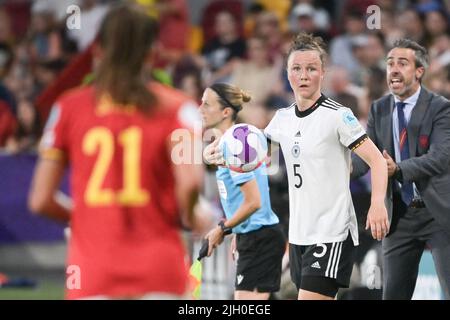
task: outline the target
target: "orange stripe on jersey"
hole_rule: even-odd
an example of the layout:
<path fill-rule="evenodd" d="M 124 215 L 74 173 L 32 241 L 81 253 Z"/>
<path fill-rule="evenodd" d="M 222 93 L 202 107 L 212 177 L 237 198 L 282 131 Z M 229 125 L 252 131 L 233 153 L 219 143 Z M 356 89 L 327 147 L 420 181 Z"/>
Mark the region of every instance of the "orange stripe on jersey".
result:
<path fill-rule="evenodd" d="M 55 148 L 47 148 L 49 149 L 44 149 L 40 150 L 39 155 L 40 153 L 40 158 L 43 159 L 50 160 L 63 161 L 65 160 L 65 156 L 64 152 L 59 149 Z"/>

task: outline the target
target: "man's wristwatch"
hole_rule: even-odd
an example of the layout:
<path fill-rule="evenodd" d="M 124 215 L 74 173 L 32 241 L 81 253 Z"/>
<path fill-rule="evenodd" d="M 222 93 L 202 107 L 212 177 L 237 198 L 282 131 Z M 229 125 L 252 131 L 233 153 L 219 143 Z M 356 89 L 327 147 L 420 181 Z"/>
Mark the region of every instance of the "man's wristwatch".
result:
<path fill-rule="evenodd" d="M 232 233 L 232 228 L 228 227 L 225 226 L 225 221 L 223 220 L 221 220 L 218 225 L 218 227 L 219 225 L 222 231 L 224 236 L 228 235 Z"/>

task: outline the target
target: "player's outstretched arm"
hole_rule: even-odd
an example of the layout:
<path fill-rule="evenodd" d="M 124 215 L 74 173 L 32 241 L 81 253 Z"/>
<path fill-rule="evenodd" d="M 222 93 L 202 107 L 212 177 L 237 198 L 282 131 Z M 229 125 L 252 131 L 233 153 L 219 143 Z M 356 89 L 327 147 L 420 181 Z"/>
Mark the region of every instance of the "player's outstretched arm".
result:
<path fill-rule="evenodd" d="M 371 203 L 367 218 L 366 229 L 370 228 L 374 239 L 381 240 L 386 236 L 389 231 L 389 222 L 384 200 L 386 193 L 388 177 L 387 176 L 387 166 L 386 161 L 383 156 L 371 140 L 368 139 L 353 151 L 368 164 L 371 169 L 372 192 L 371 199 Z"/>
<path fill-rule="evenodd" d="M 28 205 L 32 212 L 63 222 L 68 222 L 70 219 L 70 214 L 72 207 L 71 201 L 60 193 L 59 188 L 64 172 L 65 167 L 63 162 L 54 160 L 44 159 L 41 158 L 36 166 L 28 200 Z"/>

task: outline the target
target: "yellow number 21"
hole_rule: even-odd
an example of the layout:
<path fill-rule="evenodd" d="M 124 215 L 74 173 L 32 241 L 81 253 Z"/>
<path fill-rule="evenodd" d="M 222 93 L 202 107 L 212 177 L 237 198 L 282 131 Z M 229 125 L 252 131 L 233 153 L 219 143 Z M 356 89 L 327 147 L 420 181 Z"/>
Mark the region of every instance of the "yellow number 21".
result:
<path fill-rule="evenodd" d="M 104 127 L 96 127 L 89 130 L 85 135 L 83 139 L 82 150 L 87 155 L 94 155 L 98 152 L 98 156 L 88 183 L 84 196 L 85 203 L 90 206 L 104 206 L 116 204 L 128 206 L 142 206 L 148 203 L 150 196 L 148 192 L 141 188 L 140 179 L 140 163 L 141 153 L 142 131 L 139 127 L 131 127 L 119 133 L 118 138 L 118 142 L 123 148 L 123 188 L 118 191 L 102 187 L 106 175 L 110 167 L 114 152 L 114 135 L 110 130 Z"/>

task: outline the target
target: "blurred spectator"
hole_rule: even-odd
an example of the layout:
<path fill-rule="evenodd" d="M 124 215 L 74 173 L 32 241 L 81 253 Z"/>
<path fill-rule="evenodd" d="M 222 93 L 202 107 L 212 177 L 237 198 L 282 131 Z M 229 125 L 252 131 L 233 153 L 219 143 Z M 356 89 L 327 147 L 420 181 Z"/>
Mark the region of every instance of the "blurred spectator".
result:
<path fill-rule="evenodd" d="M 314 6 L 314 1 L 308 0 L 297 0 L 295 5 L 294 5 L 289 18 L 291 30 L 298 33 L 298 22 L 299 16 L 303 15 L 312 17 L 315 27 L 319 30 L 325 33 L 329 31 L 330 27 L 330 18 L 328 12 L 324 9 L 320 7 Z"/>
<path fill-rule="evenodd" d="M 276 96 L 270 99 L 273 102 L 280 102 L 285 101 L 282 103 L 270 103 L 269 105 L 274 108 L 284 107 L 284 106 L 288 105 L 294 101 L 294 95 L 291 89 L 290 84 L 287 77 L 287 70 L 286 70 L 288 54 L 294 35 L 294 34 L 287 32 L 282 35 L 281 42 L 280 46 L 281 58 L 275 62 L 279 66 L 280 72 L 278 76 L 281 80 L 277 87 L 272 90 L 276 92 Z"/>
<path fill-rule="evenodd" d="M 287 31 L 288 23 L 288 19 L 289 11 L 291 7 L 291 1 L 289 0 L 279 0 L 275 1 L 271 0 L 257 0 L 254 2 L 261 4 L 264 8 L 265 10 L 269 12 L 273 12 L 276 16 L 280 24 L 280 28 L 283 32 Z"/>
<path fill-rule="evenodd" d="M 28 96 L 32 94 L 34 90 L 34 82 L 35 80 L 32 74 L 32 67 L 30 59 L 30 53 L 28 44 L 25 40 L 15 45 L 13 53 L 14 57 L 10 71 L 5 75 L 4 79 L 4 83 L 16 100 L 23 96 Z"/>
<path fill-rule="evenodd" d="M 5 10 L 0 6 L 0 43 L 12 43 L 13 39 L 13 37 L 11 27 L 11 20 L 9 16 L 7 11 Z"/>
<path fill-rule="evenodd" d="M 450 1 L 444 1 L 444 9 L 446 12 L 450 12 Z"/>
<path fill-rule="evenodd" d="M 8 140 L 11 139 L 16 129 L 16 121 L 13 114 L 15 106 L 14 98 L 10 91 L 3 84 L 3 79 L 5 75 L 9 72 L 11 65 L 13 57 L 11 48 L 6 44 L 0 42 L 0 148 L 4 147 Z"/>
<path fill-rule="evenodd" d="M 347 69 L 351 73 L 355 72 L 359 68 L 359 64 L 356 60 L 354 56 L 352 48 L 353 46 L 352 40 L 356 38 L 353 37 L 364 34 L 365 30 L 365 22 L 360 11 L 354 10 L 349 12 L 344 19 L 345 23 L 345 33 L 332 39 L 330 45 L 330 57 L 332 64 L 341 66 Z"/>
<path fill-rule="evenodd" d="M 40 60 L 48 60 L 57 59 L 62 56 L 62 42 L 59 33 L 56 28 L 56 21 L 53 12 L 43 8 L 35 7 L 35 11 L 32 12 L 32 16 L 31 25 L 28 31 L 29 35 L 28 37 L 30 44 L 31 58 L 33 61 Z"/>
<path fill-rule="evenodd" d="M 384 37 L 381 32 L 371 32 L 364 36 L 365 37 L 364 44 L 363 48 L 364 48 L 362 55 L 359 60 L 361 64 L 364 68 L 366 73 L 370 67 L 377 67 L 384 68 L 386 64 L 385 59 L 385 50 Z"/>
<path fill-rule="evenodd" d="M 81 0 L 33 0 L 32 10 L 33 12 L 42 11 L 48 11 L 52 13 L 57 21 L 63 21 L 67 15 L 67 11 L 70 5 L 80 5 Z"/>
<path fill-rule="evenodd" d="M 257 16 L 256 21 L 254 32 L 254 35 L 265 39 L 268 52 L 270 60 L 274 62 L 279 59 L 282 54 L 281 50 L 282 38 L 283 33 L 280 27 L 279 19 L 275 13 L 269 11 L 265 11 Z"/>
<path fill-rule="evenodd" d="M 4 77 L 8 74 L 11 68 L 13 61 L 13 52 L 10 46 L 5 43 L 0 43 L 0 99 L 10 110 L 14 114 L 16 111 L 16 106 L 15 99 L 13 95 L 8 88 L 4 85 L 3 81 Z"/>
<path fill-rule="evenodd" d="M 449 94 L 445 92 L 446 88 L 447 76 L 447 70 L 445 69 L 439 69 L 433 73 L 429 73 L 424 79 L 424 84 L 428 89 L 445 96 Z"/>
<path fill-rule="evenodd" d="M 206 43 L 202 51 L 203 56 L 206 60 L 206 63 L 201 64 L 201 67 L 208 67 L 212 72 L 211 76 L 207 79 L 205 84 L 221 81 L 225 81 L 229 76 L 233 70 L 233 66 L 237 59 L 244 57 L 246 49 L 245 44 L 245 40 L 240 36 L 237 22 L 232 14 L 227 11 L 222 11 L 216 15 L 215 25 L 216 37 Z"/>
<path fill-rule="evenodd" d="M 442 35 L 449 34 L 450 31 L 447 13 L 439 10 L 432 10 L 434 11 L 429 11 L 425 13 L 425 19 L 426 41 L 425 45 L 428 46 L 432 44 L 435 39 Z"/>
<path fill-rule="evenodd" d="M 366 10 L 370 5 L 378 5 L 376 0 L 348 0 L 344 1 L 338 1 L 338 6 L 340 6 L 339 14 L 343 19 L 344 23 L 346 23 L 346 20 L 349 15 L 353 17 L 356 12 L 361 18 L 361 20 L 364 24 L 365 22 L 363 17 L 365 16 Z M 343 26 L 343 24 L 341 24 L 342 20 L 340 22 L 339 20 L 339 25 Z M 346 27 L 347 26 L 344 26 L 344 31 Z"/>
<path fill-rule="evenodd" d="M 431 90 L 448 97 L 449 93 L 447 90 L 448 88 L 448 69 L 450 65 L 450 36 L 446 34 L 443 34 L 438 36 L 433 40 L 429 49 L 430 64 L 427 72 L 424 77 L 424 84 Z"/>
<path fill-rule="evenodd" d="M 266 40 L 260 37 L 252 37 L 247 40 L 247 60 L 245 60 L 238 62 L 231 76 L 231 82 L 235 85 L 250 93 L 252 96 L 252 100 L 250 104 L 263 104 L 263 103 L 273 91 L 278 84 L 280 80 L 277 76 L 280 71 L 279 69 L 281 66 L 274 65 L 269 58 L 269 53 Z"/>
<path fill-rule="evenodd" d="M 370 101 L 374 101 L 385 95 L 389 91 L 385 80 L 386 78 L 386 73 L 385 68 L 373 67 L 369 71 L 368 76 L 365 80 L 365 86 L 368 90 L 368 96 Z"/>
<path fill-rule="evenodd" d="M 95 38 L 101 22 L 102 22 L 103 18 L 109 9 L 109 5 L 100 3 L 100 1 L 96 0 L 81 0 L 81 29 L 78 30 L 76 29 L 69 30 L 68 35 L 73 40 L 77 43 L 77 47 L 79 51 L 83 51 L 92 43 Z"/>
<path fill-rule="evenodd" d="M 173 76 L 173 82 L 175 87 L 181 90 L 190 97 L 200 104 L 201 104 L 201 99 L 204 89 L 202 83 L 201 69 L 196 66 L 194 61 L 191 56 L 186 55 L 178 62 L 174 69 Z"/>
<path fill-rule="evenodd" d="M 450 63 L 446 68 L 446 75 L 445 84 L 443 90 L 443 95 L 448 99 L 450 99 Z"/>
<path fill-rule="evenodd" d="M 378 32 L 372 32 L 367 35 L 367 44 L 366 48 L 364 65 L 368 68 L 373 67 L 380 67 L 385 68 L 385 48 L 384 37 L 382 33 Z"/>
<path fill-rule="evenodd" d="M 0 1 L 0 5 L 8 14 L 10 20 L 11 34 L 11 39 L 9 40 L 15 41 L 21 39 L 25 36 L 30 24 L 31 16 L 31 7 L 34 0 L 4 0 Z"/>
<path fill-rule="evenodd" d="M 350 77 L 352 82 L 359 86 L 362 86 L 363 78 L 365 74 L 365 66 L 368 62 L 367 60 L 368 42 L 368 38 L 365 34 L 363 35 L 358 35 L 351 38 L 351 46 L 352 52 L 354 59 L 354 67 L 349 71 Z"/>
<path fill-rule="evenodd" d="M 66 26 L 65 19 L 69 14 L 72 15 L 73 11 L 67 12 L 70 6 L 74 5 L 77 6 L 80 4 L 80 0 L 34 0 L 31 7 L 32 17 L 32 23 L 41 25 L 40 30 L 44 25 L 44 29 L 48 29 L 51 35 L 45 36 L 46 30 L 38 33 L 38 38 L 42 36 L 46 43 L 49 39 L 50 49 L 50 57 L 37 57 L 39 59 L 52 59 L 61 58 L 67 60 L 71 58 L 78 51 L 76 42 L 68 37 L 69 30 Z M 32 26 L 31 30 L 27 32 L 33 36 L 37 32 L 36 28 Z M 55 48 L 57 48 L 58 53 L 54 55 Z M 32 57 L 36 59 L 36 54 Z"/>
<path fill-rule="evenodd" d="M 328 34 L 323 30 L 327 30 L 328 26 L 326 24 L 325 28 L 320 28 L 317 22 L 318 19 L 316 18 L 318 15 L 316 9 L 311 5 L 307 3 L 301 3 L 294 7 L 292 11 L 291 26 L 291 31 L 297 33 L 301 31 L 309 33 L 315 36 L 320 36 L 324 41 L 328 42 L 330 38 Z"/>
<path fill-rule="evenodd" d="M 269 114 L 267 109 L 266 109 L 264 105 L 260 104 L 259 105 L 253 104 L 251 107 L 249 106 L 244 107 L 242 111 L 246 110 L 247 111 L 245 115 L 246 116 L 240 115 L 238 117 L 237 122 L 244 122 L 253 125 L 258 128 L 263 129 L 266 127 L 269 122 L 268 114 Z"/>
<path fill-rule="evenodd" d="M 5 102 L 0 100 L 0 148 L 3 148 L 9 139 L 11 139 L 16 129 L 16 122 L 14 117 L 9 107 Z"/>
<path fill-rule="evenodd" d="M 269 96 L 280 81 L 279 75 L 281 71 L 270 61 L 266 40 L 260 37 L 253 37 L 247 40 L 247 55 L 248 59 L 237 63 L 230 78 L 230 82 L 252 95 L 252 99 L 243 110 L 239 114 L 241 118 L 246 118 L 250 113 L 254 113 L 253 106 L 258 105 L 262 105 Z"/>
<path fill-rule="evenodd" d="M 358 97 L 359 109 L 359 121 L 365 125 L 366 125 L 372 102 L 378 99 L 386 94 L 388 89 L 385 81 L 386 77 L 385 68 L 381 68 L 377 66 L 371 66 L 367 71 L 364 76 L 364 89 Z"/>
<path fill-rule="evenodd" d="M 403 32 L 405 37 L 413 40 L 419 43 L 423 43 L 425 35 L 424 26 L 421 19 L 419 14 L 415 9 L 409 8 L 399 14 L 398 19 L 396 19 L 397 25 Z"/>
<path fill-rule="evenodd" d="M 429 73 L 433 74 L 433 73 L 441 70 L 450 63 L 450 35 L 446 34 L 443 34 L 435 38 L 433 42 L 429 48 L 429 56 L 431 62 L 428 71 Z"/>
<path fill-rule="evenodd" d="M 217 15 L 222 12 L 225 11 L 229 12 L 234 18 L 236 24 L 236 28 L 239 35 L 243 35 L 244 10 L 244 6 L 242 0 L 209 0 L 204 7 L 201 18 L 201 26 L 205 43 L 210 42 L 213 38 L 217 36 L 216 25 Z"/>
<path fill-rule="evenodd" d="M 380 33 L 370 33 L 368 34 L 363 34 L 352 37 L 350 40 L 355 66 L 349 72 L 351 81 L 358 86 L 362 86 L 365 75 L 370 67 L 385 67 L 384 54 L 385 50 L 384 48 L 383 35 Z"/>
<path fill-rule="evenodd" d="M 386 47 L 391 47 L 395 42 L 397 40 L 405 37 L 405 33 L 402 29 L 398 27 L 397 20 L 397 12 L 395 15 L 391 12 L 381 13 L 381 32 L 385 40 L 384 40 Z"/>
<path fill-rule="evenodd" d="M 35 88 L 33 94 L 35 96 L 40 93 L 43 89 L 47 88 L 56 78 L 63 69 L 65 65 L 64 61 L 57 59 L 59 60 L 42 61 L 37 64 L 34 71 L 35 83 Z"/>
<path fill-rule="evenodd" d="M 415 3 L 416 3 L 416 9 L 420 14 L 424 14 L 430 11 L 438 11 L 444 9 L 443 2 L 442 0 L 420 0 L 416 1 L 411 1 Z"/>
<path fill-rule="evenodd" d="M 403 5 L 402 1 L 382 0 L 376 0 L 374 4 L 378 6 L 380 9 L 382 13 L 390 12 L 388 13 L 393 14 L 397 11 L 395 10 L 402 11 L 403 8 L 400 7 Z"/>
<path fill-rule="evenodd" d="M 17 119 L 18 122 L 16 131 L 13 137 L 12 137 L 7 141 L 6 150 L 11 153 L 15 153 L 31 151 L 35 150 L 37 144 L 39 140 L 40 134 L 39 120 L 35 109 L 33 105 L 29 99 L 23 99 L 18 102 Z"/>
<path fill-rule="evenodd" d="M 178 88 L 184 92 L 187 96 L 191 98 L 199 104 L 201 104 L 201 95 L 204 89 L 202 85 L 201 78 L 200 74 L 196 72 L 191 72 L 184 74 L 184 75 L 181 79 L 181 81 Z"/>
<path fill-rule="evenodd" d="M 137 0 L 138 3 L 143 5 L 148 11 L 151 16 L 155 16 L 158 20 L 159 26 L 158 47 L 156 59 L 153 64 L 155 68 L 164 68 L 173 66 L 181 57 L 187 49 L 190 29 L 188 11 L 186 0 Z"/>
<path fill-rule="evenodd" d="M 247 9 L 244 19 L 244 25 L 243 27 L 244 31 L 244 35 L 246 38 L 253 35 L 255 33 L 256 23 L 257 19 L 258 21 L 258 16 L 264 12 L 265 12 L 265 7 L 261 4 L 257 2 L 252 2 Z"/>
<path fill-rule="evenodd" d="M 357 97 L 353 94 L 351 92 L 349 75 L 346 69 L 338 66 L 330 68 L 328 71 L 328 76 L 329 86 L 331 91 L 329 94 L 330 97 L 343 105 L 351 109 L 354 115 L 358 118 L 360 117 L 360 114 Z"/>

